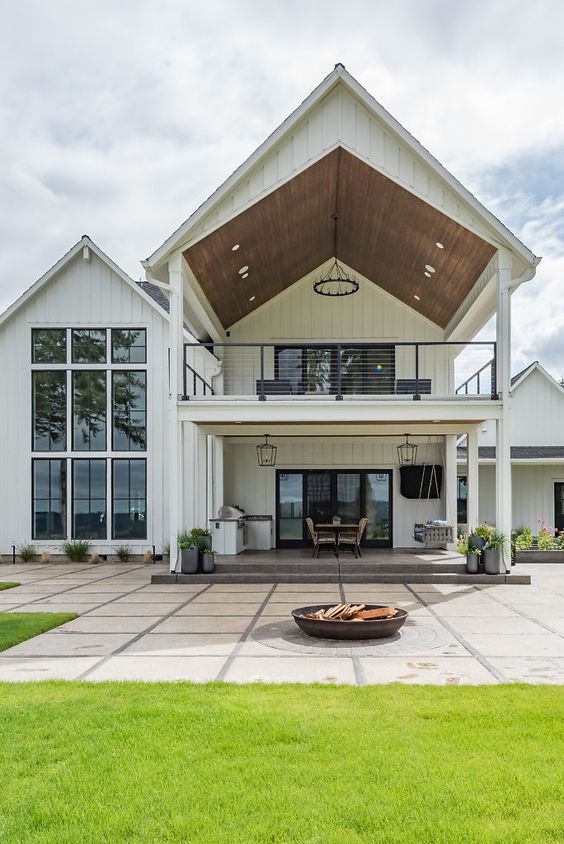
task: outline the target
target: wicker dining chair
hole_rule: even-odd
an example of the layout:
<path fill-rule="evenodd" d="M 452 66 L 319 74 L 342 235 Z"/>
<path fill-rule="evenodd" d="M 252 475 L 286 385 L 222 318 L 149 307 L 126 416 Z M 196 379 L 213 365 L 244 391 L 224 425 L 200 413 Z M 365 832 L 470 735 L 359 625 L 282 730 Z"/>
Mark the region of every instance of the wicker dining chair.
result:
<path fill-rule="evenodd" d="M 305 519 L 310 537 L 313 543 L 313 549 L 312 556 L 320 557 L 319 556 L 321 546 L 333 546 L 333 552 L 337 557 L 337 550 L 336 537 L 334 532 L 330 531 L 316 530 L 313 521 L 309 516 Z"/>
<path fill-rule="evenodd" d="M 360 544 L 367 525 L 368 519 L 364 516 L 360 520 L 356 531 L 344 531 L 339 534 L 339 551 L 342 545 L 349 546 L 354 554 L 355 558 L 362 556 L 360 549 Z"/>

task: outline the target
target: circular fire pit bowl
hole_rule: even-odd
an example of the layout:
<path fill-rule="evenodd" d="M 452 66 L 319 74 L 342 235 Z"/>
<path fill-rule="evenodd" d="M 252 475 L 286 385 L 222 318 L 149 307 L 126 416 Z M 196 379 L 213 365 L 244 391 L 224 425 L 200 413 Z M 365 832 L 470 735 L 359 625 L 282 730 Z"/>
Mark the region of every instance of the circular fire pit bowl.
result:
<path fill-rule="evenodd" d="M 382 618 L 359 621 L 339 620 L 320 620 L 306 617 L 308 613 L 329 609 L 332 604 L 308 606 L 294 609 L 291 613 L 295 622 L 305 634 L 314 637 L 328 639 L 363 640 L 393 637 L 404 624 L 408 615 L 406 610 L 396 608 L 396 616 L 389 618 Z M 384 608 L 388 605 L 366 604 L 364 608 L 368 610 Z"/>

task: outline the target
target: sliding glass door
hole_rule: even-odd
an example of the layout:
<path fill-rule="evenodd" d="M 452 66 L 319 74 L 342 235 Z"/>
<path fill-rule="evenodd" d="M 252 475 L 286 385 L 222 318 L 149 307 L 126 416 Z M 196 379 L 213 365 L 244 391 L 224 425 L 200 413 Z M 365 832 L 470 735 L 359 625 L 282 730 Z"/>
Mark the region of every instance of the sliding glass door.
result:
<path fill-rule="evenodd" d="M 364 515 L 369 519 L 362 544 L 371 547 L 392 547 L 392 470 L 379 471 L 326 469 L 328 470 L 301 470 L 277 471 L 277 488 L 276 541 L 277 547 L 303 547 L 310 543 L 304 518 L 310 517 L 315 523 L 331 522 L 334 516 L 339 516 L 344 523 L 357 523 Z"/>

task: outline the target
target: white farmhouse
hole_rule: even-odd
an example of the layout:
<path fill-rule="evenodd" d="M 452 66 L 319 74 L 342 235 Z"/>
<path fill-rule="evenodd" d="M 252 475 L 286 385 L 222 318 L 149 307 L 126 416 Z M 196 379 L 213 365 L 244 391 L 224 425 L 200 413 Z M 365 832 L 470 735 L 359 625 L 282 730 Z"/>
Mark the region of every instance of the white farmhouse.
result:
<path fill-rule="evenodd" d="M 136 550 L 175 544 L 180 529 L 212 525 L 219 542 L 218 510 L 230 504 L 273 525 L 266 544 L 283 549 L 307 545 L 306 516 L 319 524 L 338 516 L 349 523 L 368 517 L 364 546 L 378 548 L 414 546 L 414 524 L 437 520 L 456 527 L 459 475 L 465 476 L 466 520 L 471 527 L 486 516 L 508 535 L 512 526 L 511 453 L 512 412 L 510 359 L 511 295 L 521 284 L 533 280 L 539 259 L 490 213 L 338 64 L 325 80 L 144 264 L 147 282 L 137 285 L 86 236 L 2 316 L 0 324 L 0 388 L 7 399 L 0 417 L 0 458 L 3 471 L 0 552 L 25 541 L 57 551 L 66 538 L 88 538 L 101 553 L 124 543 Z M 496 451 L 480 469 L 478 443 L 485 425 Z M 277 450 L 274 465 L 260 466 L 257 448 L 267 436 Z M 488 343 L 473 339 L 495 313 L 497 330 Z M 239 548 L 255 542 L 250 520 L 240 528 Z M 480 369 L 480 388 L 456 389 Z"/>

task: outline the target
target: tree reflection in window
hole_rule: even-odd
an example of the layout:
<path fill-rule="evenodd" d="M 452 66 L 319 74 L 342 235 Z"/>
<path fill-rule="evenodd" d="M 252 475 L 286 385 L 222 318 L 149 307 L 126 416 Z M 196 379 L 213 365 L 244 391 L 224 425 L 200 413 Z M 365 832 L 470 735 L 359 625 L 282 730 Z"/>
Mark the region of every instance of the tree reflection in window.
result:
<path fill-rule="evenodd" d="M 112 376 L 113 436 L 113 450 L 118 451 L 146 450 L 146 373 L 142 371 L 113 371 Z"/>
<path fill-rule="evenodd" d="M 73 371 L 73 390 L 72 394 L 73 410 L 73 449 L 79 451 L 104 451 L 106 447 L 106 408 L 107 396 L 105 371 Z"/>
<path fill-rule="evenodd" d="M 66 363 L 66 329 L 32 329 L 32 363 Z"/>
<path fill-rule="evenodd" d="M 74 329 L 72 332 L 72 359 L 74 363 L 106 363 L 106 329 Z"/>
<path fill-rule="evenodd" d="M 32 376 L 33 434 L 33 451 L 64 451 L 66 447 L 66 371 L 33 371 Z"/>
<path fill-rule="evenodd" d="M 145 329 L 130 330 L 120 329 L 114 329 L 112 332 L 112 363 L 146 363 L 146 333 Z"/>

